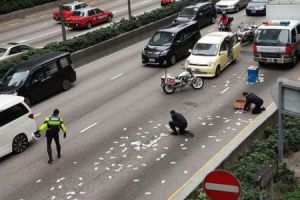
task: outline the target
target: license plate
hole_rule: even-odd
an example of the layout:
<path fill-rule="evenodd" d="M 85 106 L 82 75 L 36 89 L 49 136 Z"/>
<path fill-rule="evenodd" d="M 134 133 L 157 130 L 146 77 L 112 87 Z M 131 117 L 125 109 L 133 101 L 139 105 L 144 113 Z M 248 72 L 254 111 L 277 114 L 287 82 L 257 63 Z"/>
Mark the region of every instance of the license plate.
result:
<path fill-rule="evenodd" d="M 282 59 L 277 59 L 277 63 L 283 64 L 284 62 L 284 60 Z"/>
<path fill-rule="evenodd" d="M 166 78 L 165 80 L 165 84 L 170 85 L 174 85 L 175 83 L 175 79 L 173 78 Z"/>
<path fill-rule="evenodd" d="M 153 58 L 149 58 L 149 62 L 155 62 L 155 59 Z"/>
<path fill-rule="evenodd" d="M 252 13 L 256 13 L 256 10 L 252 10 Z"/>
<path fill-rule="evenodd" d="M 272 58 L 267 58 L 267 62 L 274 62 L 274 59 Z"/>

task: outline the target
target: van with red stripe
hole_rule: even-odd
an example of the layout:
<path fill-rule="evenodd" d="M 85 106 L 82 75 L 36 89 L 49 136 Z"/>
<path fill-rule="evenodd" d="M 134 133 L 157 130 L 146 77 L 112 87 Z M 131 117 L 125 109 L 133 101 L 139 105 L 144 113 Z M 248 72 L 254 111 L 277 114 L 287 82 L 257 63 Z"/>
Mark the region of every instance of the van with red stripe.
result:
<path fill-rule="evenodd" d="M 294 65 L 298 62 L 298 57 L 300 54 L 300 21 L 294 20 L 268 20 L 263 22 L 263 23 L 257 30 L 256 36 L 253 45 L 254 61 L 256 61 L 260 64 L 277 63 L 282 64 L 289 64 Z"/>

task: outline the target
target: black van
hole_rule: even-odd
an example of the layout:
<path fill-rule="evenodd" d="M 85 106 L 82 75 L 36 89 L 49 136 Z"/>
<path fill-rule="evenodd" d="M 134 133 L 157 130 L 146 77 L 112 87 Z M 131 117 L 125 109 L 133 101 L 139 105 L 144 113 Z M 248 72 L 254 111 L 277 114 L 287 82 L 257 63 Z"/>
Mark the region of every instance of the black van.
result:
<path fill-rule="evenodd" d="M 199 39 L 201 37 L 198 25 L 196 21 L 193 21 L 180 24 L 172 24 L 154 33 L 154 34 L 146 46 L 143 50 L 142 55 L 142 61 L 144 64 L 161 65 L 173 65 L 180 59 L 185 57 L 189 55 L 189 49 L 192 49 L 195 44 Z"/>
<path fill-rule="evenodd" d="M 217 13 L 214 6 L 212 2 L 203 2 L 205 3 L 201 3 L 194 5 L 185 7 L 179 14 L 177 18 L 173 21 L 176 23 L 181 22 L 191 21 L 193 20 L 197 21 L 199 26 L 202 27 L 206 26 L 207 25 L 215 23 L 215 21 L 217 17 Z"/>
<path fill-rule="evenodd" d="M 64 91 L 68 90 L 76 79 L 76 73 L 72 67 L 72 61 L 71 63 L 70 53 L 56 52 L 51 52 L 29 60 L 19 64 L 8 71 L 2 78 L 0 84 L 0 93 L 5 94 L 13 94 L 25 97 L 25 102 L 29 105 L 59 91 L 63 90 Z"/>

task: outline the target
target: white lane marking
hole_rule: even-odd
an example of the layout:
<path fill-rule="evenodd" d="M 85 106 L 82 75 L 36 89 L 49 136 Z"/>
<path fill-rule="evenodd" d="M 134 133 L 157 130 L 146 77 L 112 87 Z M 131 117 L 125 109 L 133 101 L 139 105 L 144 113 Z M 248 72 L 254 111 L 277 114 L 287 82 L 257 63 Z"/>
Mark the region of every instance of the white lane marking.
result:
<path fill-rule="evenodd" d="M 237 193 L 239 192 L 239 188 L 238 186 L 228 185 L 223 184 L 209 183 L 205 183 L 205 188 L 209 190 L 213 190 L 226 192 L 230 192 Z"/>
<path fill-rule="evenodd" d="M 41 113 L 38 113 L 34 115 L 34 119 L 35 118 L 41 115 Z"/>
<path fill-rule="evenodd" d="M 214 28 L 209 30 L 207 31 L 210 32 L 211 32 L 215 30 Z"/>
<path fill-rule="evenodd" d="M 137 7 L 137 6 L 153 1 L 151 0 L 147 0 L 149 1 L 144 1 L 140 3 L 132 5 L 131 7 Z M 118 10 L 112 12 L 115 13 L 123 11 L 127 11 L 128 10 L 126 7 L 125 9 L 122 9 Z"/>
<path fill-rule="evenodd" d="M 113 80 L 123 75 L 125 73 L 121 73 L 111 78 L 111 80 Z"/>
<path fill-rule="evenodd" d="M 84 129 L 79 132 L 82 133 L 83 133 L 94 126 L 97 125 L 97 122 L 94 123 Z"/>
<path fill-rule="evenodd" d="M 59 32 L 59 30 L 57 30 L 55 31 L 46 33 L 35 37 L 23 40 L 17 42 L 20 43 L 27 42 L 32 40 L 40 38 L 54 33 Z"/>
<path fill-rule="evenodd" d="M 220 94 L 221 94 L 225 93 L 230 87 L 225 88 L 222 92 L 221 90 Z"/>

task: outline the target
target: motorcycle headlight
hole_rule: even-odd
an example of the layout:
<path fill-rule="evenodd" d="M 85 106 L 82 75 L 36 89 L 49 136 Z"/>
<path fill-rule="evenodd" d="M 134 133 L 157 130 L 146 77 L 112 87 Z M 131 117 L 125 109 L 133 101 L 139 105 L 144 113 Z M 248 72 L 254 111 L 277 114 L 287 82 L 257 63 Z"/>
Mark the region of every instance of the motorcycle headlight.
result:
<path fill-rule="evenodd" d="M 161 50 L 160 55 L 163 56 L 167 55 L 168 51 L 169 50 L 165 50 L 163 51 L 162 52 Z"/>
<path fill-rule="evenodd" d="M 229 5 L 228 8 L 232 8 L 231 9 L 235 7 L 234 5 Z"/>

